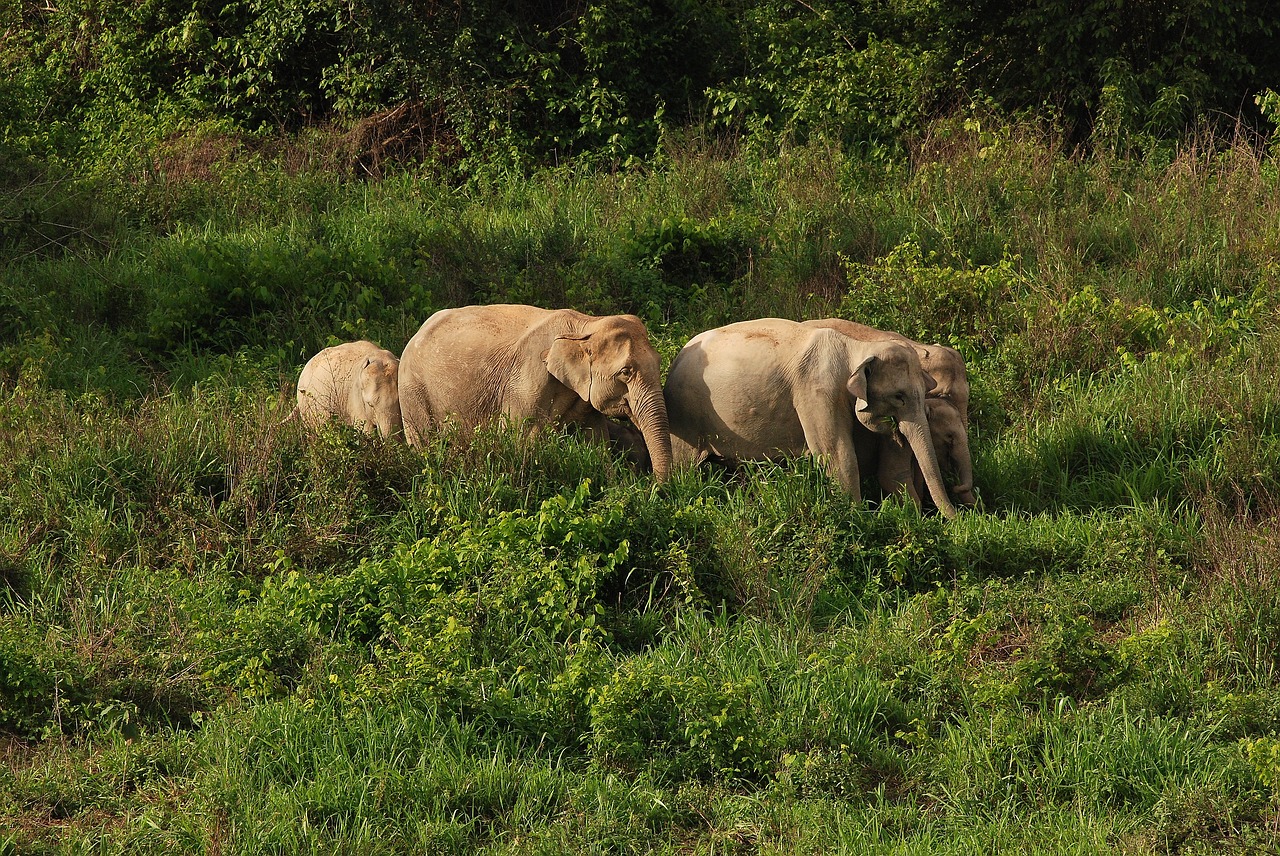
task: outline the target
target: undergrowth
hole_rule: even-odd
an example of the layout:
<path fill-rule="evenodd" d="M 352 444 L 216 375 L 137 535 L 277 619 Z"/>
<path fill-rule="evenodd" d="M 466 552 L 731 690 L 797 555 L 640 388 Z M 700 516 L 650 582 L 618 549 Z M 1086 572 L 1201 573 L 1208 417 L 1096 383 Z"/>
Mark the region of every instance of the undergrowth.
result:
<path fill-rule="evenodd" d="M 1280 563 L 1276 283 L 1280 246 L 1274 161 L 1226 143 L 1144 161 L 1072 157 L 1031 128 L 956 122 L 935 127 L 911 163 L 872 167 L 820 145 L 774 153 L 671 150 L 663 166 L 604 174 L 553 170 L 521 183 L 449 189 L 424 172 L 353 185 L 322 174 L 283 177 L 243 161 L 183 184 L 107 184 L 66 233 L 6 244 L 0 287 L 0 705 L 0 852 L 837 852 L 1253 853 L 1275 848 L 1280 807 Z M 681 473 L 660 486 L 609 451 L 571 435 L 443 432 L 418 451 L 335 427 L 312 435 L 285 423 L 297 370 L 318 347 L 363 336 L 396 351 L 435 308 L 500 299 L 642 315 L 666 364 L 694 332 L 749 316 L 848 317 L 957 347 L 970 364 L 977 508 L 949 521 L 890 498 L 853 506 L 810 460 Z"/>

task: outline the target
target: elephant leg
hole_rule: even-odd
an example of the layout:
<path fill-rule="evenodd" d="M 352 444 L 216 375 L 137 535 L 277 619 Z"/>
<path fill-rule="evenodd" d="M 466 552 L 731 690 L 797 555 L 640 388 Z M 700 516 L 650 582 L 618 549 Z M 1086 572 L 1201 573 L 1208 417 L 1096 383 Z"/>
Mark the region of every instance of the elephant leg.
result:
<path fill-rule="evenodd" d="M 416 423 L 411 423 L 406 421 L 404 428 L 406 441 L 410 447 L 419 448 L 424 446 L 427 438 L 425 432 L 420 432 L 417 427 Z"/>
<path fill-rule="evenodd" d="M 411 447 L 420 448 L 426 444 L 433 425 L 431 413 L 424 395 L 411 389 L 407 390 L 402 386 L 400 396 L 403 429 L 406 441 Z"/>
<path fill-rule="evenodd" d="M 926 490 L 924 483 L 923 476 L 918 479 L 913 476 L 905 482 L 904 486 L 908 495 L 918 507 L 923 507 L 924 502 L 923 498 Z"/>
<path fill-rule="evenodd" d="M 861 501 L 860 473 L 857 453 L 853 439 L 854 421 L 847 405 L 842 401 L 837 402 L 813 393 L 801 397 L 797 402 L 797 411 L 809 453 L 823 461 L 825 468 L 856 503 Z"/>
<path fill-rule="evenodd" d="M 836 448 L 823 454 L 828 470 L 855 502 L 861 502 L 860 471 L 857 464 L 856 454 L 850 442 L 838 444 Z"/>

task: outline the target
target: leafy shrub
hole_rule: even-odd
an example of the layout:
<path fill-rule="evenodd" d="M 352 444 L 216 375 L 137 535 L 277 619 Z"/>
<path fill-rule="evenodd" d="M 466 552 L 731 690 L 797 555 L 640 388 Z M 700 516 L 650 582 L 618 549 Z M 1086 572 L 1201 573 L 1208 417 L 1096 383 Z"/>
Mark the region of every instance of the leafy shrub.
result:
<path fill-rule="evenodd" d="M 1066 696 L 1078 699 L 1094 698 L 1109 689 L 1113 678 L 1114 660 L 1110 647 L 1099 640 L 1090 617 L 1051 607 L 1045 610 L 1039 634 L 1023 658 L 1017 660 L 1012 669 L 1020 697 L 1031 697 L 1040 694 L 1053 698 Z"/>
<path fill-rule="evenodd" d="M 312 627 L 306 622 L 292 603 L 296 577 L 287 577 L 282 581 L 268 576 L 257 599 L 246 599 L 232 609 L 226 620 L 231 629 L 210 639 L 210 644 L 217 646 L 217 659 L 206 676 L 213 682 L 233 687 L 241 692 L 245 698 L 255 700 L 271 699 L 290 693 L 298 687 L 311 655 L 319 640 Z"/>
<path fill-rule="evenodd" d="M 1240 113 L 1242 99 L 1261 80 L 1274 79 L 1278 69 L 1275 54 L 1262 48 L 1274 35 L 1274 22 L 1250 5 L 1227 2 L 1134 9 L 1121 2 L 1105 2 L 1069 12 L 1053 0 L 1025 3 L 985 0 L 975 3 L 944 0 L 938 4 L 938 20 L 947 33 L 944 42 L 948 58 L 972 64 L 971 83 L 998 98 L 1007 108 L 1035 108 L 1047 103 L 1057 108 L 1080 139 L 1093 132 L 1102 143 L 1122 147 L 1131 137 L 1176 134 L 1195 118 L 1216 111 L 1231 117 Z"/>
<path fill-rule="evenodd" d="M 868 581 L 868 593 L 901 591 L 912 592 L 933 587 L 947 572 L 947 546 L 950 539 L 940 517 L 922 517 L 914 506 L 906 502 L 883 505 L 877 512 L 858 515 L 853 530 L 854 539 L 845 561 L 863 573 Z"/>
<path fill-rule="evenodd" d="M 734 281 L 746 273 L 750 255 L 750 247 L 745 237 L 737 233 L 733 227 L 715 222 L 703 223 L 684 217 L 664 218 L 657 227 L 634 236 L 632 253 L 638 266 L 656 271 L 661 279 L 659 283 L 639 282 L 622 299 L 635 308 L 636 313 L 656 322 L 670 322 L 699 311 L 705 304 L 708 292 L 727 292 Z"/>
<path fill-rule="evenodd" d="M 1273 800 L 1280 799 L 1280 739 L 1273 737 L 1260 737 L 1243 742 L 1243 746 L 1248 762 L 1259 782 L 1269 789 Z"/>
<path fill-rule="evenodd" d="M 76 691 L 64 675 L 60 675 L 54 663 L 48 662 L 48 654 L 39 643 L 30 627 L 9 618 L 0 623 L 0 697 L 3 701 L 0 711 L 0 730 L 25 736 L 38 735 L 44 728 L 57 725 L 59 694 L 74 698 Z"/>
<path fill-rule="evenodd" d="M 155 722 L 167 718 L 155 703 L 155 686 L 142 681 L 132 682 L 119 673 L 121 664 L 110 650 L 93 656 L 67 649 L 67 630 L 57 627 L 41 631 L 24 620 L 6 616 L 0 619 L 0 731 L 28 741 L 83 736 L 88 734 L 118 732 L 136 734 L 140 721 Z"/>
<path fill-rule="evenodd" d="M 840 307 L 841 317 L 900 333 L 919 341 L 950 343 L 983 350 L 995 347 L 1005 336 L 1019 331 L 1019 320 L 1011 308 L 1026 286 L 1018 258 L 1007 255 L 997 264 L 952 268 L 935 252 L 926 253 L 915 239 L 908 238 L 882 258 L 868 264 L 841 259 L 850 287 Z"/>
<path fill-rule="evenodd" d="M 378 257 L 378 247 L 349 243 L 324 236 L 304 237 L 288 230 L 272 229 L 264 235 L 243 235 L 236 239 L 212 241 L 194 239 L 169 242 L 134 275 L 141 279 L 148 306 L 145 326 L 135 337 L 145 352 L 166 356 L 180 349 L 228 353 L 275 338 L 279 347 L 300 334 L 317 339 L 312 323 L 322 318 L 335 328 L 359 332 L 363 319 L 382 317 L 387 306 L 407 297 L 405 283 L 392 262 Z"/>
<path fill-rule="evenodd" d="M 861 752 L 842 744 L 837 748 L 816 747 L 803 752 L 784 754 L 779 766 L 778 780 L 785 792 L 793 792 L 802 799 L 824 798 L 845 799 L 859 799 L 887 782 L 891 783 L 905 771 L 901 760 L 888 751 L 873 748 L 867 752 Z"/>
<path fill-rule="evenodd" d="M 992 521 L 963 521 L 948 548 L 959 584 L 928 596 L 936 632 L 933 668 L 957 670 L 971 693 L 985 702 L 1013 703 L 1034 707 L 1058 697 L 1089 701 L 1117 690 L 1135 709 L 1187 711 L 1193 679 L 1180 673 L 1178 656 L 1187 653 L 1182 636 L 1158 627 L 1115 640 L 1116 634 L 1156 590 L 1181 584 L 1185 545 L 1175 522 L 1154 520 L 1148 529 L 1132 520 L 1119 525 L 1098 513 L 1086 516 L 1063 515 L 1000 523 L 1001 534 L 989 532 Z M 1116 570 L 1140 566 L 1148 570 L 1141 581 Z"/>
<path fill-rule="evenodd" d="M 737 680 L 691 664 L 683 665 L 659 654 L 637 656 L 623 662 L 609 679 L 594 690 L 591 706 L 591 744 L 598 759 L 630 770 L 655 769 L 662 777 L 677 781 L 690 778 L 756 779 L 771 769 L 771 744 L 776 738 L 764 728 L 755 696 L 760 690 L 751 679 Z"/>
<path fill-rule="evenodd" d="M 747 73 L 709 91 L 711 115 L 722 124 L 737 123 L 802 143 L 811 138 L 829 137 L 850 148 L 877 154 L 894 153 L 901 131 L 915 126 L 924 115 L 935 86 L 935 53 L 900 33 L 913 27 L 912 14 L 899 9 L 891 11 L 873 4 L 818 2 L 801 6 L 767 0 L 748 6 L 745 24 Z"/>
<path fill-rule="evenodd" d="M 208 643 L 219 651 L 212 678 L 231 682 L 250 697 L 266 697 L 298 689 L 325 647 L 349 651 L 369 664 L 348 688 L 352 698 L 411 698 L 418 704 L 470 712 L 497 723 L 571 743 L 585 713 L 586 700 L 612 636 L 611 622 L 618 621 L 605 606 L 624 585 L 624 575 L 654 573 L 647 567 L 634 567 L 629 531 L 648 541 L 643 528 L 631 530 L 628 493 L 593 498 L 589 481 L 569 494 L 560 493 L 542 501 L 537 511 L 497 511 L 475 522 L 442 515 L 437 535 L 395 549 L 388 557 L 366 558 L 349 571 L 314 579 L 298 570 L 286 556 L 279 557 L 257 593 L 243 592 L 227 623 L 210 627 Z M 653 588 L 640 579 L 625 582 L 653 595 Z"/>
<path fill-rule="evenodd" d="M 1116 297 L 1107 300 L 1091 282 L 1066 297 L 1044 293 L 1029 313 L 1025 334 L 1005 348 L 1010 353 L 1020 352 L 1043 373 L 1046 369 L 1063 374 L 1078 372 L 1084 374 L 1133 367 L 1144 361 L 1154 361 L 1179 369 L 1189 369 L 1209 359 L 1239 355 L 1257 333 L 1272 304 L 1260 290 L 1244 298 L 1222 293 L 1216 288 L 1182 306 L 1159 307 L 1147 302 L 1134 302 Z"/>

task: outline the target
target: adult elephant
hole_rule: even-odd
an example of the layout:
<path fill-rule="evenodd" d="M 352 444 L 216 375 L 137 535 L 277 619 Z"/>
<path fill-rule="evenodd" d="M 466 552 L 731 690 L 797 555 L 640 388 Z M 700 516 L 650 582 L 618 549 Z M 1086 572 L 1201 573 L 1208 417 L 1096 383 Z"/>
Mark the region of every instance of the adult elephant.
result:
<path fill-rule="evenodd" d="M 965 363 L 960 353 L 953 348 L 939 344 L 923 344 L 895 332 L 882 330 L 836 317 L 802 322 L 805 326 L 833 329 L 848 337 L 864 342 L 887 341 L 899 342 L 914 348 L 923 368 L 934 379 L 936 386 L 929 392 L 929 396 L 950 401 L 958 411 L 963 424 L 968 424 L 970 390 Z"/>
<path fill-rule="evenodd" d="M 735 323 L 701 333 L 688 342 L 673 362 L 664 388 L 670 415 L 674 464 L 691 466 L 712 455 L 741 461 L 807 453 L 820 457 L 828 471 L 855 500 L 861 499 L 859 464 L 854 439 L 855 423 L 884 436 L 899 430 L 915 454 L 935 504 L 947 517 L 956 515 L 940 473 L 925 413 L 925 395 L 935 384 L 923 370 L 914 349 L 900 342 L 861 342 L 830 329 L 811 327 L 794 321 L 772 318 Z"/>
<path fill-rule="evenodd" d="M 601 440 L 620 435 L 618 428 L 610 428 L 609 417 L 628 419 L 640 430 L 655 477 L 664 481 L 671 468 L 671 448 L 667 412 L 662 394 L 659 358 L 640 319 L 631 315 L 594 317 L 571 310 L 549 310 L 531 306 L 505 304 L 444 309 L 432 315 L 409 341 L 401 356 L 399 382 L 401 406 L 407 440 L 419 445 L 433 426 L 449 419 L 469 428 L 503 416 L 535 426 L 577 424 Z"/>

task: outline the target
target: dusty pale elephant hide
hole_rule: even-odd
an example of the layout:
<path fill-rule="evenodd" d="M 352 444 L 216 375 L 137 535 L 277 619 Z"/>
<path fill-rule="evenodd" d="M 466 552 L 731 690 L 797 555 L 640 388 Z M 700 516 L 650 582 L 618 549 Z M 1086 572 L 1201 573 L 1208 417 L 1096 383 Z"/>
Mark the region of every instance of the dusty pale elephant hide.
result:
<path fill-rule="evenodd" d="M 420 444 L 433 428 L 449 420 L 469 429 L 500 417 L 536 428 L 545 425 L 577 425 L 603 441 L 612 437 L 625 445 L 634 436 L 625 429 L 610 423 L 610 418 L 628 420 L 640 431 L 655 478 L 665 479 L 670 471 L 671 451 L 667 412 L 661 389 L 659 358 L 640 319 L 630 315 L 594 317 L 571 310 L 549 310 L 531 306 L 506 304 L 445 309 L 431 315 L 405 347 L 400 365 L 400 398 L 409 443 Z"/>
<path fill-rule="evenodd" d="M 900 342 L 861 342 L 830 329 L 811 327 L 783 319 L 760 319 L 732 324 L 699 334 L 687 343 L 672 363 L 665 389 L 671 423 L 673 458 L 676 465 L 695 465 L 711 455 L 732 460 L 753 460 L 808 453 L 818 457 L 833 477 L 854 499 L 861 499 L 860 472 L 854 438 L 855 424 L 883 436 L 899 430 L 920 462 L 929 491 L 939 509 L 950 517 L 956 513 L 942 480 L 929 431 L 924 401 L 932 384 L 913 349 Z"/>
<path fill-rule="evenodd" d="M 355 426 L 370 434 L 376 431 L 387 437 L 398 437 L 403 433 L 398 387 L 398 357 L 369 341 L 360 340 L 323 349 L 307 362 L 299 376 L 296 407 L 288 419 L 299 418 L 312 429 L 331 420 Z"/>

